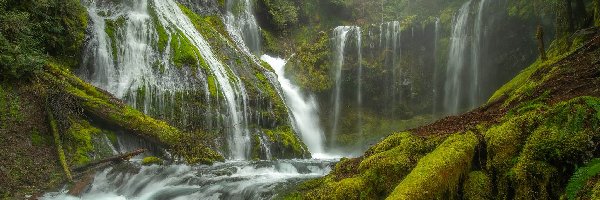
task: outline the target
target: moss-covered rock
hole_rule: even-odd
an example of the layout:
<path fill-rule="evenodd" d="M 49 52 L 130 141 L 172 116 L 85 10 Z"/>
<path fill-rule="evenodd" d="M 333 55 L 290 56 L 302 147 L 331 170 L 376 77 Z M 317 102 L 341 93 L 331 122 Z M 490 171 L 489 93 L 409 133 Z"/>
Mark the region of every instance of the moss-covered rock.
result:
<path fill-rule="evenodd" d="M 432 152 L 420 159 L 417 165 L 402 181 L 386 199 L 454 199 L 458 197 L 460 181 L 468 174 L 475 152 L 475 148 L 479 142 L 475 134 L 468 132 L 469 133 L 453 135 L 449 137 Z"/>
<path fill-rule="evenodd" d="M 304 158 L 310 157 L 310 153 L 305 145 L 299 138 L 290 126 L 282 126 L 272 129 L 263 129 L 264 134 L 267 136 L 269 144 L 274 159 Z"/>
<path fill-rule="evenodd" d="M 493 195 L 492 196 L 493 187 L 491 179 L 482 171 L 474 171 L 469 173 L 464 183 L 463 190 L 463 199 L 470 200 L 483 200 L 492 199 Z"/>
<path fill-rule="evenodd" d="M 142 165 L 147 165 L 145 166 L 152 165 L 161 165 L 163 164 L 163 160 L 157 157 L 152 156 L 148 156 L 148 157 L 143 158 L 141 162 Z"/>

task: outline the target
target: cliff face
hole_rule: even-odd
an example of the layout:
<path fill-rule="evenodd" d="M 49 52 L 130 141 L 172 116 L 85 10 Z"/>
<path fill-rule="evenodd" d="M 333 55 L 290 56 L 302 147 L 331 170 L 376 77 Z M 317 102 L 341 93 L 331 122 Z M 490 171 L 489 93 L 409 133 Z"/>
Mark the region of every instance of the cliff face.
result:
<path fill-rule="evenodd" d="M 420 1 L 300 1 L 285 0 L 274 1 L 257 1 L 257 15 L 263 29 L 264 51 L 290 57 L 286 70 L 292 79 L 306 91 L 314 93 L 321 108 L 321 121 L 330 141 L 336 141 L 336 145 L 353 149 L 374 142 L 381 137 L 379 133 L 406 128 L 393 125 L 406 123 L 423 124 L 441 116 L 465 112 L 482 104 L 501 86 L 534 60 L 537 56 L 535 35 L 536 27 L 541 24 L 546 32 L 544 40 L 547 44 L 553 39 L 558 27 L 553 10 L 548 9 L 532 14 L 539 2 L 533 7 L 523 1 L 464 1 L 460 0 L 452 1 L 424 0 Z M 349 26 L 357 28 L 345 36 L 343 49 L 338 50 L 341 44 L 335 31 L 337 26 Z M 358 137 L 366 138 L 360 142 L 347 140 Z M 391 125 L 379 125 L 378 121 L 389 121 Z M 335 78 L 339 70 L 342 78 Z"/>
<path fill-rule="evenodd" d="M 370 148 L 363 156 L 353 159 L 342 160 L 331 174 L 323 178 L 307 182 L 298 187 L 298 192 L 290 194 L 290 198 L 301 197 L 309 199 L 383 199 L 432 199 L 436 198 L 451 199 L 539 199 L 558 199 L 563 197 L 589 199 L 598 195 L 598 170 L 589 170 L 598 166 L 594 159 L 599 158 L 600 128 L 600 94 L 598 88 L 600 81 L 600 66 L 598 60 L 600 53 L 600 32 L 596 27 L 579 31 L 572 36 L 562 38 L 554 41 L 548 53 L 548 60 L 538 60 L 495 93 L 487 104 L 473 111 L 461 115 L 444 118 L 432 124 L 392 135 Z"/>

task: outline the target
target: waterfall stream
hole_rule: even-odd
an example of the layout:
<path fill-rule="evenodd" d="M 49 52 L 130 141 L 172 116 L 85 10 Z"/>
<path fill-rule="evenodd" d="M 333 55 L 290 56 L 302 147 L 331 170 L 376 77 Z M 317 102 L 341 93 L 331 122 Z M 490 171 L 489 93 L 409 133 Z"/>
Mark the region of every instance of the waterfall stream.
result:
<path fill-rule="evenodd" d="M 285 94 L 286 101 L 293 115 L 293 117 L 301 135 L 302 140 L 307 146 L 314 158 L 327 157 L 323 147 L 324 133 L 320 126 L 317 110 L 317 105 L 314 96 L 304 97 L 299 87 L 292 84 L 290 80 L 285 77 L 285 70 L 284 68 L 286 61 L 280 58 L 276 58 L 266 55 L 264 55 L 260 58 L 271 65 L 277 74 L 279 82 Z"/>
<path fill-rule="evenodd" d="M 335 138 L 339 131 L 340 116 L 341 112 L 341 107 L 343 103 L 342 96 L 342 79 L 344 64 L 344 55 L 347 41 L 351 33 L 355 34 L 358 41 L 361 33 L 360 27 L 354 26 L 340 26 L 335 28 L 333 32 L 334 56 L 333 61 L 334 59 L 333 77 L 335 86 L 333 92 L 333 108 L 332 117 L 331 134 L 333 139 L 330 140 L 331 145 L 335 144 Z M 356 43 L 360 46 L 360 42 Z M 358 51 L 360 51 L 360 47 L 358 47 Z"/>
<path fill-rule="evenodd" d="M 447 114 L 457 114 L 461 106 L 461 98 L 464 92 L 464 88 L 469 88 L 465 84 L 463 74 L 466 65 L 467 65 L 465 56 L 469 42 L 468 27 L 469 16 L 471 1 L 468 1 L 462 5 L 455 19 L 452 31 L 452 35 L 450 41 L 450 48 L 449 57 L 447 65 L 445 87 L 445 93 L 444 100 L 445 110 Z"/>
<path fill-rule="evenodd" d="M 245 48 L 244 50 L 252 53 L 256 55 L 260 52 L 260 28 L 253 14 L 252 1 L 248 0 L 225 0 L 227 1 L 226 5 L 227 11 L 225 18 L 226 26 L 232 37 L 236 42 L 244 42 L 244 45 L 237 45 Z"/>

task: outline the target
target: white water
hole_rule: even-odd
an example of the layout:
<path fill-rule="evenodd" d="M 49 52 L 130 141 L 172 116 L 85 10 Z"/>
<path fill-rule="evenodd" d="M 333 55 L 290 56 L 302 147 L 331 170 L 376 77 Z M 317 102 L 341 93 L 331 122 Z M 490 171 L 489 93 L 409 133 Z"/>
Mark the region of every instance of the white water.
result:
<path fill-rule="evenodd" d="M 334 29 L 333 33 L 334 37 L 333 40 L 335 46 L 333 54 L 334 54 L 334 68 L 333 74 L 335 87 L 333 93 L 333 116 L 331 132 L 332 134 L 330 142 L 331 144 L 335 144 L 335 139 L 339 131 L 339 126 L 341 110 L 341 106 L 343 102 L 341 98 L 342 92 L 342 73 L 344 65 L 344 54 L 347 41 L 349 37 L 349 33 L 352 32 L 357 35 L 357 40 L 359 40 L 358 35 L 360 35 L 360 27 L 354 26 L 339 26 Z"/>
<path fill-rule="evenodd" d="M 225 0 L 227 1 L 226 5 L 227 11 L 225 18 L 226 28 L 227 26 L 228 31 L 234 40 L 238 43 L 242 40 L 246 45 L 238 45 L 238 46 L 246 48 L 245 50 L 257 55 L 260 53 L 261 42 L 260 28 L 253 14 L 252 0 Z M 237 10 L 242 7 L 244 9 Z"/>
<path fill-rule="evenodd" d="M 433 52 L 434 60 L 434 68 L 433 72 L 432 89 L 433 87 L 432 94 L 433 92 L 432 99 L 432 115 L 436 115 L 437 111 L 437 107 L 438 93 L 437 89 L 438 79 L 438 65 L 439 67 L 438 60 L 438 48 L 440 29 L 440 18 L 437 18 L 435 24 L 434 46 Z"/>
<path fill-rule="evenodd" d="M 389 95 L 391 96 L 391 102 L 398 102 L 399 98 L 398 95 L 399 85 L 404 84 L 400 77 L 400 66 L 397 66 L 397 62 L 400 58 L 401 54 L 400 44 L 401 40 L 401 29 L 399 21 L 392 21 L 390 22 L 386 22 L 380 25 L 380 32 L 386 33 L 382 35 L 385 43 L 381 47 L 383 52 L 385 52 L 384 64 L 387 66 L 392 73 L 392 76 L 390 82 L 390 88 L 388 88 Z"/>
<path fill-rule="evenodd" d="M 465 61 L 465 54 L 469 41 L 468 28 L 469 14 L 471 1 L 468 1 L 461 7 L 455 20 L 450 43 L 450 50 L 446 73 L 445 90 L 444 102 L 446 114 L 457 114 L 459 111 L 464 87 L 466 87 L 462 75 L 466 64 Z"/>
<path fill-rule="evenodd" d="M 125 168 L 117 169 L 110 168 L 96 174 L 90 189 L 84 192 L 81 197 L 68 196 L 66 190 L 47 194 L 40 199 L 49 200 L 100 199 L 134 200 L 159 199 L 195 200 L 228 199 L 272 199 L 280 192 L 293 185 L 305 180 L 324 176 L 331 171 L 331 166 L 334 160 L 280 160 L 276 161 L 258 161 L 252 162 L 244 161 L 217 163 L 212 166 L 197 166 L 177 165 L 161 166 L 155 165 L 141 167 L 137 164 L 127 164 Z"/>
<path fill-rule="evenodd" d="M 186 15 L 182 12 L 174 1 L 170 0 L 154 0 L 157 14 L 162 24 L 168 24 L 177 28 L 185 35 L 200 52 L 201 55 L 208 65 L 212 73 L 216 78 L 220 90 L 225 98 L 225 103 L 227 104 L 228 116 L 226 116 L 229 121 L 228 130 L 229 134 L 228 145 L 230 153 L 229 159 L 243 160 L 247 158 L 251 149 L 250 140 L 250 136 L 247 125 L 247 95 L 244 87 L 240 79 L 233 73 L 228 73 L 229 69 L 220 62 L 213 53 L 209 44 L 198 31 Z"/>
<path fill-rule="evenodd" d="M 484 35 L 483 13 L 488 1 L 484 0 L 479 1 L 478 13 L 475 21 L 474 30 L 474 35 L 473 39 L 471 55 L 472 77 L 473 83 L 471 84 L 470 99 L 471 105 L 470 103 L 471 108 L 476 107 L 479 103 L 480 99 L 479 94 L 480 96 L 480 73 L 481 63 L 480 59 L 482 46 L 482 38 Z"/>
<path fill-rule="evenodd" d="M 318 108 L 314 96 L 306 97 L 302 94 L 301 89 L 285 77 L 285 68 L 286 60 L 279 58 L 275 58 L 268 55 L 264 55 L 260 58 L 269 64 L 270 64 L 278 76 L 278 80 L 282 88 L 285 95 L 285 100 L 291 111 L 297 127 L 301 135 L 302 140 L 307 146 L 310 152 L 315 156 L 319 157 L 325 153 L 323 147 L 324 133 L 319 123 Z"/>

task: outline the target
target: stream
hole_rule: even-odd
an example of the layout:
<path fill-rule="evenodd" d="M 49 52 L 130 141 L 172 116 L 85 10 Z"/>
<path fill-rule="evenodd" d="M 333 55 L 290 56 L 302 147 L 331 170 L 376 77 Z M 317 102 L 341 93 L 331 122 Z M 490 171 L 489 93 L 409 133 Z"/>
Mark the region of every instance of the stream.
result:
<path fill-rule="evenodd" d="M 217 163 L 211 166 L 204 165 L 194 166 L 176 164 L 161 166 L 157 165 L 143 166 L 137 161 L 108 168 L 96 174 L 92 186 L 79 197 L 67 196 L 67 189 L 47 194 L 40 199 L 49 200 L 80 199 L 145 200 L 174 199 L 178 200 L 193 199 L 273 199 L 280 193 L 304 180 L 321 177 L 329 173 L 337 159 L 306 159 L 301 160 L 251 161 L 229 161 L 222 163 Z"/>

